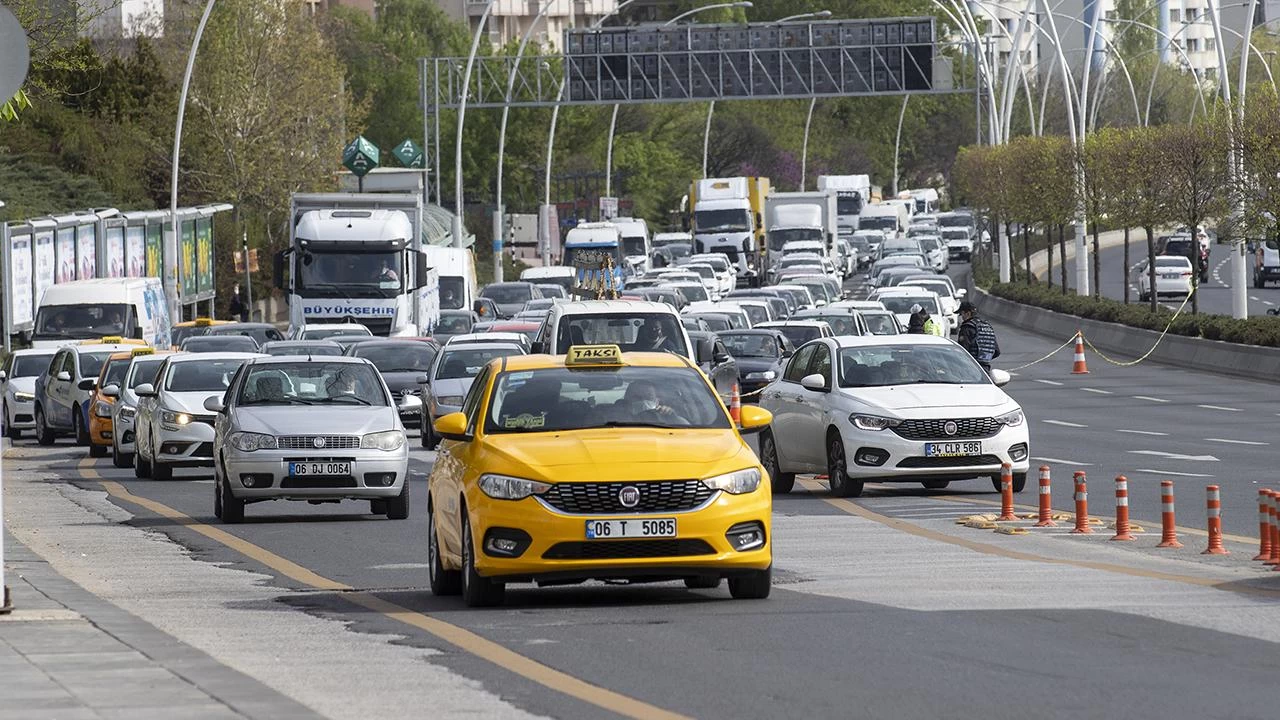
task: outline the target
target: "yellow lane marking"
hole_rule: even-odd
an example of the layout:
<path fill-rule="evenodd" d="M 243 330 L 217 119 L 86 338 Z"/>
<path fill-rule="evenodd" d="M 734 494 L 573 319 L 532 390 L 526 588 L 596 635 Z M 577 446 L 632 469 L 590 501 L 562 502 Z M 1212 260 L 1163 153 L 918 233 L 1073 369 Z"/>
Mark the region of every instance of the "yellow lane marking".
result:
<path fill-rule="evenodd" d="M 1076 567 L 1151 579 L 1156 579 L 1236 592 L 1275 597 L 1280 591 L 1235 584 L 1249 578 L 1239 578 L 1231 581 L 1128 567 L 1112 563 L 1049 557 L 1015 550 L 950 535 L 925 528 L 902 519 L 882 515 L 846 499 L 830 497 L 823 497 L 825 502 L 843 511 L 912 535 L 965 548 L 982 554 L 1032 562 Z M 824 491 L 825 487 L 813 480 L 796 479 L 798 484 L 810 491 Z"/>
<path fill-rule="evenodd" d="M 89 458 L 80 461 L 80 472 L 85 478 L 97 480 L 111 496 L 150 510 L 270 568 L 295 581 L 312 588 L 341 592 L 342 598 L 391 619 L 427 632 L 441 640 L 545 687 L 622 716 L 639 719 L 688 720 L 687 716 L 672 712 L 616 692 L 594 685 L 531 659 L 466 629 L 385 600 L 342 583 L 321 576 L 306 568 L 232 534 L 201 522 L 164 504 L 132 493 L 118 482 L 102 479 Z"/>

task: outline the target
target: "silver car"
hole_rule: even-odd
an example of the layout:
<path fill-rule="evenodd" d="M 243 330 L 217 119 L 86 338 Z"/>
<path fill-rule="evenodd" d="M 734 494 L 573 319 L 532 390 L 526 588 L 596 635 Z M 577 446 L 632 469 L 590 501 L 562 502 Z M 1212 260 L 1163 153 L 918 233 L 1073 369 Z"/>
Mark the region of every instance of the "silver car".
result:
<path fill-rule="evenodd" d="M 0 369 L 0 420 L 9 439 L 19 439 L 23 430 L 35 429 L 34 412 L 34 394 L 36 378 L 47 369 L 54 354 L 54 350 L 23 349 L 12 352 Z"/>
<path fill-rule="evenodd" d="M 372 513 L 405 520 L 409 513 L 408 453 L 404 430 L 393 399 L 375 366 L 368 359 L 353 357 L 294 357 L 264 357 L 246 362 L 223 396 L 206 399 L 204 409 L 216 414 L 213 449 L 215 481 L 214 514 L 225 523 L 243 522 L 246 504 L 270 500 L 302 500 L 315 503 L 355 499 L 370 500 Z"/>
<path fill-rule="evenodd" d="M 428 374 L 418 378 L 421 396 L 421 444 L 424 449 L 435 450 L 441 439 L 434 431 L 434 422 L 443 415 L 460 411 L 463 399 L 479 371 L 492 359 L 514 355 L 526 354 L 524 347 L 513 342 L 450 342 L 445 345 L 435 359 Z"/>

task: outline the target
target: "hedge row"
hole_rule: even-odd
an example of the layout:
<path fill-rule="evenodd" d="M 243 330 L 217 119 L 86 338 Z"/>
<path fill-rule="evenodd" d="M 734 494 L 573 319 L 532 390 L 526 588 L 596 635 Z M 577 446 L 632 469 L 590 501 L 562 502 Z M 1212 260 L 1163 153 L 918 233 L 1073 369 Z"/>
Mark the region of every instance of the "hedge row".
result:
<path fill-rule="evenodd" d="M 1119 301 L 1103 298 L 1084 297 L 1073 294 L 1063 295 L 1061 289 L 1040 284 L 994 283 L 985 287 L 992 295 L 1013 301 L 1084 318 L 1162 332 L 1173 316 L 1173 312 L 1161 306 L 1153 313 L 1147 303 L 1127 305 Z M 1171 334 L 1261 346 L 1280 347 L 1280 318 L 1269 316 L 1256 316 L 1241 320 L 1222 315 L 1205 314 L 1193 315 L 1185 311 L 1168 327 Z M 975 276 L 975 280 L 981 286 L 983 277 Z"/>

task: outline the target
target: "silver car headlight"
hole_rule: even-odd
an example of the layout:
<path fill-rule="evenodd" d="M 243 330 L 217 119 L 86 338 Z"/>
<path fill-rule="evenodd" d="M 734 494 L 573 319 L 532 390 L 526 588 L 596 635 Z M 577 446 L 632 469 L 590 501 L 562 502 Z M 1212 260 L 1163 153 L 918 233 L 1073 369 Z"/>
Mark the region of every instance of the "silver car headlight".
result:
<path fill-rule="evenodd" d="M 118 420 L 121 421 L 132 422 L 136 415 L 136 408 L 129 405 L 121 404 L 118 411 Z"/>
<path fill-rule="evenodd" d="M 703 479 L 701 483 L 714 490 L 721 490 L 735 495 L 753 492 L 758 488 L 761 480 L 761 472 L 754 467 Z"/>
<path fill-rule="evenodd" d="M 436 405 L 455 406 L 461 406 L 463 400 L 463 396 L 433 396 L 433 399 Z"/>
<path fill-rule="evenodd" d="M 399 450 L 404 444 L 405 440 L 404 433 L 399 430 L 386 431 L 367 434 L 362 436 L 360 445 L 361 449 L 369 449 L 385 451 L 389 452 Z"/>
<path fill-rule="evenodd" d="M 849 418 L 851 423 L 860 430 L 879 431 L 895 427 L 901 424 L 902 420 L 898 419 L 879 416 L 859 414 L 851 414 Z"/>
<path fill-rule="evenodd" d="M 771 381 L 775 379 L 776 375 L 775 371 L 771 370 L 767 370 L 765 371 L 748 373 L 744 379 L 749 380 L 762 380 Z"/>
<path fill-rule="evenodd" d="M 229 444 L 235 449 L 242 452 L 251 452 L 266 449 L 278 449 L 278 443 L 275 436 L 266 434 L 247 432 L 233 432 L 228 438 Z"/>
<path fill-rule="evenodd" d="M 996 422 L 1009 427 L 1015 427 L 1023 424 L 1025 417 L 1022 409 L 1017 409 L 995 417 Z"/>
<path fill-rule="evenodd" d="M 178 412 L 167 410 L 161 410 L 160 416 L 162 425 L 168 429 L 175 430 L 182 426 L 190 425 L 192 418 L 190 414 L 183 412 Z"/>
<path fill-rule="evenodd" d="M 15 391 L 14 396 L 16 402 L 33 402 L 35 398 L 33 393 L 29 393 L 20 391 Z"/>
<path fill-rule="evenodd" d="M 519 500 L 534 495 L 539 495 L 551 489 L 551 485 L 547 483 L 520 478 L 496 474 L 485 474 L 480 477 L 478 484 L 481 490 L 490 498 L 509 500 Z"/>
<path fill-rule="evenodd" d="M 112 405 L 106 402 L 100 400 L 95 402 L 93 409 L 94 416 L 101 418 L 107 418 L 111 417 Z"/>

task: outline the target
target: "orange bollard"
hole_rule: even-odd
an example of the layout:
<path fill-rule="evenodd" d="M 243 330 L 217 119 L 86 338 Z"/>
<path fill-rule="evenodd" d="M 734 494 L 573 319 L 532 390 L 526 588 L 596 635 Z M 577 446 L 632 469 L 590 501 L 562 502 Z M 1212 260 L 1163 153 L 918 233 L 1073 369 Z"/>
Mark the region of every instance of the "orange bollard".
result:
<path fill-rule="evenodd" d="M 1266 564 L 1280 566 L 1280 492 L 1273 490 L 1267 490 L 1268 504 L 1269 533 L 1271 540 L 1270 556 L 1263 562 Z"/>
<path fill-rule="evenodd" d="M 1086 474 L 1082 471 L 1076 471 L 1074 475 L 1075 495 L 1075 526 L 1070 534 L 1089 534 L 1093 531 L 1090 526 L 1087 505 L 1087 481 Z"/>
<path fill-rule="evenodd" d="M 1174 488 L 1174 481 L 1161 481 L 1162 529 L 1162 535 L 1161 542 L 1156 546 L 1162 548 L 1180 548 L 1184 546 L 1177 539 L 1175 515 Z"/>
<path fill-rule="evenodd" d="M 741 400 L 738 382 L 732 385 L 732 391 L 729 410 L 731 418 L 735 426 L 741 425 Z"/>
<path fill-rule="evenodd" d="M 1048 465 L 1040 467 L 1039 488 L 1038 522 L 1033 526 L 1038 527 L 1057 527 L 1052 518 L 1050 474 L 1050 469 Z"/>
<path fill-rule="evenodd" d="M 1109 540 L 1116 541 L 1131 541 L 1136 539 L 1130 532 L 1127 479 L 1124 475 L 1116 477 L 1115 481 L 1116 491 L 1116 519 L 1115 526 L 1116 534 Z"/>
<path fill-rule="evenodd" d="M 1086 363 L 1084 353 L 1084 345 L 1082 333 L 1078 331 L 1076 337 L 1075 348 L 1074 352 L 1072 374 L 1089 374 Z"/>
<path fill-rule="evenodd" d="M 1207 525 L 1209 537 L 1207 549 L 1200 554 L 1206 554 L 1225 555 L 1230 553 L 1223 545 L 1221 522 L 1220 493 L 1219 485 L 1208 485 L 1207 490 Z"/>
<path fill-rule="evenodd" d="M 1003 463 L 1001 471 L 1001 515 L 996 519 L 999 521 L 1011 521 L 1019 519 L 1014 512 L 1012 482 L 1012 472 L 1010 463 Z"/>
<path fill-rule="evenodd" d="M 1270 490 L 1264 489 L 1259 489 L 1258 494 L 1259 516 L 1259 532 L 1260 548 L 1258 553 L 1252 560 L 1259 561 L 1267 561 L 1271 555 L 1271 520 L 1269 508 L 1271 504 Z"/>

